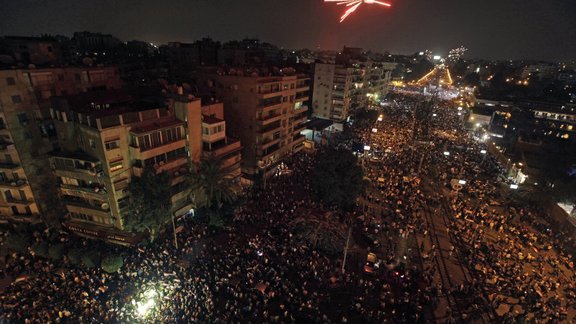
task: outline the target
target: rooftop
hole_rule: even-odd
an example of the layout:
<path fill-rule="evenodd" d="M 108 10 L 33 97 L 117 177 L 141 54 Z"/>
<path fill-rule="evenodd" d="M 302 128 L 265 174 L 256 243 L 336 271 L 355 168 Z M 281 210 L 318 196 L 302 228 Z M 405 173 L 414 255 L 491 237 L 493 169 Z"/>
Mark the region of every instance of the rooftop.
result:
<path fill-rule="evenodd" d="M 202 120 L 203 123 L 210 124 L 216 124 L 224 121 L 224 120 L 208 115 L 203 115 Z"/>

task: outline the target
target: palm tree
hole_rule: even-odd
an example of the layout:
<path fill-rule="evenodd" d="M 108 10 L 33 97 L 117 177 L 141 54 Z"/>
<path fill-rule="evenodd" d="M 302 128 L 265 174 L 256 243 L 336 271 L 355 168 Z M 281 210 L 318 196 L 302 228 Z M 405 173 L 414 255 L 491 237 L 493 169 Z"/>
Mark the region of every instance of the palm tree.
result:
<path fill-rule="evenodd" d="M 193 171 L 188 178 L 190 193 L 191 198 L 197 209 L 207 209 L 211 221 L 222 217 L 221 213 L 224 206 L 235 202 L 236 194 L 232 189 L 233 185 L 231 171 L 230 169 L 222 166 L 222 161 L 212 157 L 211 158 L 203 159 L 199 164 L 194 166 Z"/>

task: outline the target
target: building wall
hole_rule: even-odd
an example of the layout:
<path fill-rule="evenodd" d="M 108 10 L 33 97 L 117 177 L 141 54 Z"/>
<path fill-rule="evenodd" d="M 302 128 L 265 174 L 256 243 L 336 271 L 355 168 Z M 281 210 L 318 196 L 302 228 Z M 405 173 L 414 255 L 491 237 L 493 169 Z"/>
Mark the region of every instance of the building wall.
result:
<path fill-rule="evenodd" d="M 84 67 L 7 70 L 0 71 L 0 109 L 4 124 L 4 129 L 0 130 L 0 134 L 5 142 L 12 144 L 9 156 L 0 152 L 1 161 L 19 161 L 18 168 L 22 167 L 23 179 L 26 183 L 26 204 L 20 203 L 16 206 L 12 203 L 7 203 L 5 195 L 3 205 L 0 209 L 1 216 L 23 220 L 36 221 L 43 219 L 57 219 L 60 215 L 56 212 L 60 207 L 58 201 L 54 199 L 57 195 L 56 179 L 50 171 L 48 160 L 49 153 L 61 149 L 57 139 L 56 129 L 50 115 L 51 98 L 55 96 L 62 96 L 76 94 L 95 87 L 107 88 L 120 87 L 120 81 L 115 69 L 110 67 L 88 68 Z"/>
<path fill-rule="evenodd" d="M 248 177 L 255 177 L 267 172 L 286 156 L 302 148 L 304 136 L 300 137 L 299 132 L 295 133 L 307 120 L 307 107 L 302 105 L 309 97 L 308 78 L 295 76 L 259 77 L 230 75 L 206 74 L 200 77 L 209 86 L 212 93 L 224 103 L 224 112 L 227 128 L 231 136 L 240 139 L 242 144 L 242 171 Z"/>

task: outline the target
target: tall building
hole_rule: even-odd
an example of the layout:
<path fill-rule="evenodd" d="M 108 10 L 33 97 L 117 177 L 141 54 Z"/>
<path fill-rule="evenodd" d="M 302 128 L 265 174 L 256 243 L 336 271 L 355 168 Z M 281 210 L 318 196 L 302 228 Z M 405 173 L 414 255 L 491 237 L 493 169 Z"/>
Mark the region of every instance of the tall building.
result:
<path fill-rule="evenodd" d="M 67 213 L 66 227 L 82 236 L 103 239 L 118 244 L 130 244 L 132 236 L 122 232 L 124 219 L 129 203 L 129 184 L 133 176 L 140 176 L 146 167 L 152 167 L 157 173 L 168 172 L 171 177 L 172 193 L 172 211 L 176 217 L 187 213 L 193 206 L 184 180 L 191 162 L 198 162 L 202 155 L 202 116 L 200 100 L 177 95 L 167 107 L 162 100 L 145 100 L 126 95 L 123 91 L 106 91 L 86 94 L 61 100 L 51 110 L 62 151 L 52 154 L 50 164 L 58 180 L 60 195 Z"/>
<path fill-rule="evenodd" d="M 376 103 L 378 99 L 387 94 L 392 72 L 396 64 L 384 63 L 378 63 L 362 60 L 353 60 L 349 59 L 348 63 L 314 63 L 314 82 L 312 100 L 313 104 L 313 115 L 320 118 L 329 119 L 340 122 L 345 121 L 353 110 L 360 108 L 364 108 Z"/>
<path fill-rule="evenodd" d="M 224 119 L 224 105 L 221 103 L 214 103 L 202 106 L 202 128 L 203 158 L 214 158 L 221 161 L 222 165 L 229 173 L 228 174 L 234 183 L 239 183 L 241 175 L 241 155 L 242 147 L 239 139 L 232 138 L 226 135 L 226 123 Z"/>
<path fill-rule="evenodd" d="M 309 98 L 309 77 L 302 75 L 292 75 L 264 76 L 256 70 L 248 71 L 231 69 L 227 72 L 206 69 L 199 76 L 201 82 L 207 85 L 212 96 L 222 100 L 224 104 L 224 115 L 230 135 L 241 140 L 242 146 L 242 171 L 246 179 L 251 180 L 271 175 L 283 158 L 302 149 L 305 137 L 299 133 L 305 129 L 308 107 L 302 104 Z"/>
<path fill-rule="evenodd" d="M 349 113 L 352 100 L 352 94 L 353 88 L 352 75 L 353 69 L 333 64 L 315 63 L 314 65 L 313 100 L 312 98 L 313 115 L 316 117 L 338 121 L 345 121 Z"/>
<path fill-rule="evenodd" d="M 15 62 L 27 64 L 34 64 L 38 65 L 58 63 L 62 61 L 64 55 L 61 43 L 56 38 L 49 36 L 34 37 L 22 36 L 6 36 L 0 38 L 0 48 L 3 47 L 5 52 L 13 58 Z"/>
<path fill-rule="evenodd" d="M 56 96 L 72 95 L 95 89 L 120 88 L 120 81 L 116 69 L 111 67 L 88 68 L 84 67 L 67 67 L 61 68 L 0 70 L 0 219 L 37 222 L 49 218 L 57 218 L 54 207 L 56 193 L 48 162 L 48 153 L 59 150 L 60 146 L 56 136 L 56 129 L 50 115 L 51 99 Z"/>

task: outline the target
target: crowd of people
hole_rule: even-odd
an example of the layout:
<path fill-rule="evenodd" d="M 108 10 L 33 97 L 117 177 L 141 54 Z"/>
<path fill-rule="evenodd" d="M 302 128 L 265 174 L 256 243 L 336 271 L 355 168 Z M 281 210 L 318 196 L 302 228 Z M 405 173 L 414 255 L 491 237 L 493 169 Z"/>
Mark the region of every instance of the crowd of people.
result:
<path fill-rule="evenodd" d="M 313 153 L 299 153 L 287 159 L 276 174 L 264 184 L 246 191 L 243 205 L 236 208 L 231 225 L 224 231 L 216 232 L 192 218 L 178 219 L 177 249 L 169 232 L 147 246 L 114 249 L 125 256 L 124 266 L 116 273 L 106 273 L 100 269 L 74 266 L 66 258 L 58 265 L 37 256 L 14 253 L 7 258 L 4 273 L 20 280 L 11 284 L 0 296 L 0 323 L 72 322 L 77 323 L 106 322 L 198 322 L 221 323 L 244 322 L 327 322 L 414 323 L 432 321 L 441 298 L 449 300 L 471 300 L 469 304 L 450 303 L 442 320 L 449 323 L 472 316 L 475 309 L 499 317 L 495 310 L 508 304 L 512 309 L 499 319 L 511 321 L 520 316 L 551 322 L 571 319 L 576 291 L 572 256 L 562 250 L 561 233 L 551 232 L 541 219 L 539 210 L 529 207 L 512 208 L 504 203 L 504 195 L 496 180 L 502 169 L 494 159 L 481 153 L 485 145 L 468 136 L 454 107 L 445 102 L 434 106 L 434 118 L 424 124 L 416 119 L 414 108 L 421 98 L 399 97 L 384 113 L 382 121 L 375 121 L 374 129 L 356 130 L 351 135 L 336 141 L 335 145 L 355 150 L 358 142 L 371 148 L 356 152 L 370 183 L 360 202 L 360 216 L 354 224 L 355 235 L 376 234 L 381 244 L 352 248 L 346 272 L 342 272 L 342 257 L 323 254 L 299 236 L 290 221 L 303 215 L 327 212 L 310 194 L 310 174 L 317 156 Z M 447 213 L 447 230 L 452 246 L 448 255 L 458 260 L 472 277 L 460 283 L 446 283 L 438 278 L 438 245 L 426 250 L 415 238 L 431 241 L 433 225 L 424 212 L 432 205 L 436 214 Z M 368 251 L 378 254 L 377 268 L 371 275 L 364 272 L 363 265 Z M 466 184 L 457 190 L 452 187 L 451 179 L 466 179 Z M 68 245 L 70 237 L 63 232 L 58 239 Z"/>

